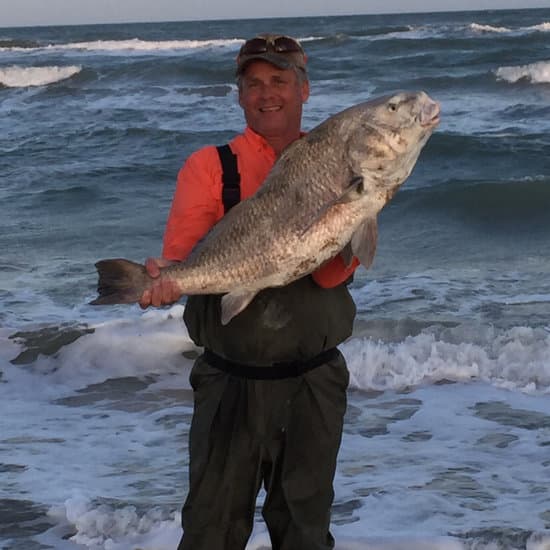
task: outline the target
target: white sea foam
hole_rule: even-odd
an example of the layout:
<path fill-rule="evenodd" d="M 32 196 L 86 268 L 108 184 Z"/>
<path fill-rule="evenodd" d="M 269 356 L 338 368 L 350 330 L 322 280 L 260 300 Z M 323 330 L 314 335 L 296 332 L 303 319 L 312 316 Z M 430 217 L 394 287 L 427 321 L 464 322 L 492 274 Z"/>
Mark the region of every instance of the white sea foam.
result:
<path fill-rule="evenodd" d="M 53 397 L 69 389 L 76 389 L 111 378 L 130 376 L 139 376 L 152 373 L 168 374 L 182 371 L 181 353 L 195 347 L 187 335 L 182 318 L 183 306 L 177 305 L 167 310 L 148 311 L 136 319 L 126 318 L 98 323 L 91 326 L 93 333 L 83 335 L 71 344 L 64 346 L 53 356 L 40 355 L 30 371 L 23 369 L 6 369 L 5 379 L 14 383 L 13 391 L 24 397 L 35 390 L 33 381 L 37 374 L 47 377 L 49 383 L 45 390 Z M 10 343 L 11 356 L 5 359 L 14 359 L 24 346 L 22 340 L 11 338 Z M 0 345 L 3 337 L 0 333 Z"/>
<path fill-rule="evenodd" d="M 362 389 L 399 390 L 424 384 L 431 384 L 446 380 L 465 382 L 473 380 L 482 380 L 498 387 L 517 390 L 527 393 L 550 394 L 550 365 L 547 360 L 550 355 L 550 335 L 546 330 L 523 327 L 518 327 L 500 332 L 489 328 L 483 343 L 455 342 L 445 341 L 428 332 L 407 338 L 402 342 L 392 344 L 373 341 L 367 338 L 350 339 L 342 348 L 350 367 L 352 385 Z M 460 328 L 450 332 L 455 339 L 460 332 Z"/>
<path fill-rule="evenodd" d="M 537 379 L 549 386 L 547 361 L 550 351 L 550 333 L 526 328 L 478 331 L 476 343 L 463 327 L 455 327 L 439 337 L 429 331 L 390 345 L 354 337 L 342 347 L 351 371 L 350 414 L 344 435 L 336 479 L 337 506 L 356 505 L 332 526 L 339 550 L 467 550 L 470 543 L 438 535 L 475 528 L 482 521 L 487 525 L 516 525 L 532 531 L 542 527 L 547 494 L 533 489 L 546 473 L 546 428 L 541 419 L 547 412 L 547 396 L 514 391 Z M 186 451 L 182 447 L 192 409 L 187 381 L 189 360 L 181 357 L 182 351 L 193 349 L 182 322 L 182 305 L 165 310 L 153 310 L 134 318 L 97 323 L 93 334 L 84 335 L 52 356 L 39 356 L 34 363 L 24 366 L 10 365 L 9 360 L 25 346 L 13 339 L 0 343 L 3 374 L 0 395 L 10 419 L 1 426 L 3 444 L 10 449 L 10 463 L 26 466 L 25 470 L 13 474 L 9 495 L 32 493 L 33 500 L 50 506 L 50 519 L 56 526 L 37 539 L 59 550 L 83 548 L 110 550 L 167 550 L 175 547 L 180 536 L 179 511 L 185 492 Z M 476 414 L 476 405 L 499 402 L 542 423 L 539 429 L 503 424 Z M 457 487 L 462 475 L 491 496 L 490 506 L 480 497 L 481 510 L 467 508 L 477 490 Z M 258 522 L 246 550 L 269 549 L 269 538 L 263 522 Z M 149 381 L 148 389 L 134 392 L 130 381 L 112 381 L 123 376 Z M 527 550 L 545 550 L 550 538 L 531 536 Z M 511 444 L 495 448 L 490 438 L 504 434 Z M 477 541 L 476 550 L 496 548 L 499 542 Z M 106 388 L 98 391 L 87 385 L 110 379 Z M 353 388 L 386 390 L 375 397 Z M 438 486 L 443 475 L 451 487 Z M 463 383 L 436 385 L 444 379 Z M 407 388 L 406 396 L 395 391 Z"/>
<path fill-rule="evenodd" d="M 64 506 L 52 508 L 49 513 L 50 518 L 58 522 L 58 526 L 38 538 L 41 542 L 53 544 L 60 550 L 76 548 L 75 542 L 80 547 L 110 550 L 171 550 L 177 546 L 182 533 L 179 521 L 179 513 L 175 512 L 169 518 L 161 508 L 153 508 L 145 513 L 139 514 L 134 506 L 129 506 L 116 509 L 108 505 L 95 505 L 83 495 L 76 495 L 65 501 Z M 463 541 L 449 536 L 397 536 L 377 537 L 368 534 L 369 528 L 364 524 L 355 523 L 351 525 L 333 525 L 331 529 L 336 538 L 335 550 L 466 550 L 472 548 L 479 550 L 493 550 L 501 547 L 496 541 L 478 540 L 474 542 Z M 256 524 L 245 550 L 267 550 L 271 548 L 269 536 L 265 526 Z M 550 534 L 546 532 L 532 532 L 526 541 L 525 550 L 548 550 L 550 543 Z M 60 541 L 56 531 L 61 532 L 63 527 L 76 533 L 66 541 L 66 546 Z M 349 536 L 350 531 L 359 532 L 356 536 Z"/>
<path fill-rule="evenodd" d="M 550 22 L 543 22 L 543 23 L 536 25 L 531 26 L 525 28 L 528 30 L 544 32 L 550 32 Z"/>
<path fill-rule="evenodd" d="M 87 498 L 82 495 L 76 495 L 66 500 L 63 507 L 55 507 L 50 510 L 49 516 L 61 525 L 76 533 L 68 540 L 88 548 L 102 548 L 106 550 L 171 550 L 177 546 L 182 532 L 178 513 L 174 512 L 169 518 L 161 508 L 153 508 L 142 515 L 132 506 L 117 508 L 107 505 L 95 505 Z M 464 543 L 450 537 L 390 537 L 349 536 L 345 534 L 349 526 L 333 526 L 332 531 L 338 540 L 334 550 L 465 550 Z M 266 550 L 271 548 L 269 536 L 265 526 L 256 524 L 245 550 Z M 43 542 L 56 541 L 51 532 L 40 537 Z"/>
<path fill-rule="evenodd" d="M 534 394 L 550 394 L 550 333 L 543 328 L 515 327 L 507 330 L 490 327 L 470 329 L 466 325 L 442 330 L 426 329 L 419 334 L 397 342 L 376 341 L 366 337 L 353 337 L 341 347 L 351 371 L 352 386 L 365 390 L 401 390 L 408 387 L 434 384 L 444 380 L 463 382 L 480 380 L 498 387 Z M 93 333 L 82 336 L 71 344 L 65 346 L 54 356 L 39 356 L 32 370 L 47 375 L 50 389 L 58 385 L 75 389 L 110 378 L 144 375 L 148 373 L 170 374 L 181 371 L 181 353 L 196 349 L 187 334 L 182 318 L 183 306 L 178 305 L 168 310 L 150 311 L 136 318 L 122 319 L 96 324 Z M 20 379 L 16 391 L 24 391 L 32 386 L 29 381 Z M 10 376 L 23 377 L 30 375 L 24 371 Z M 12 355 L 16 355 L 17 349 L 12 345 Z"/>
<path fill-rule="evenodd" d="M 479 33 L 511 33 L 518 34 L 536 32 L 550 32 L 550 22 L 544 22 L 536 25 L 521 27 L 514 29 L 506 27 L 499 27 L 485 24 L 471 23 L 469 26 L 470 30 Z"/>
<path fill-rule="evenodd" d="M 78 42 L 63 44 L 51 44 L 46 48 L 51 49 L 74 50 L 97 51 L 108 51 L 112 52 L 121 51 L 137 51 L 141 52 L 148 51 L 185 50 L 195 50 L 205 48 L 233 47 L 244 42 L 240 39 L 183 40 L 150 41 L 136 38 L 125 40 L 101 40 L 82 42 Z"/>
<path fill-rule="evenodd" d="M 535 84 L 550 83 L 550 61 L 542 61 L 526 65 L 500 67 L 495 72 L 497 79 L 513 83 L 523 79 Z"/>
<path fill-rule="evenodd" d="M 55 66 L 33 67 L 12 66 L 3 68 L 0 68 L 0 85 L 13 88 L 39 86 L 43 86 L 64 80 L 70 78 L 82 70 L 80 66 L 70 65 L 72 66 Z"/>
<path fill-rule="evenodd" d="M 497 27 L 488 25 L 473 23 L 470 25 L 470 29 L 476 32 L 487 33 L 502 33 L 511 32 L 512 29 L 505 27 Z"/>

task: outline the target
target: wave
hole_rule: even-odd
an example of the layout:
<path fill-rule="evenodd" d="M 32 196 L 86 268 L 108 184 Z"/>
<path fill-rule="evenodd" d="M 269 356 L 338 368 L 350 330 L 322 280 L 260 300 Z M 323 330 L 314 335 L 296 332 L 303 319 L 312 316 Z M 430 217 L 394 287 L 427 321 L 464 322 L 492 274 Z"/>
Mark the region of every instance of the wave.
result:
<path fill-rule="evenodd" d="M 459 40 L 470 39 L 473 37 L 483 37 L 489 35 L 498 35 L 519 37 L 525 35 L 531 35 L 535 33 L 541 33 L 550 32 L 550 22 L 545 22 L 538 24 L 529 26 L 514 28 L 503 26 L 497 26 L 473 22 L 466 25 L 453 25 L 439 24 L 433 25 L 429 24 L 404 27 L 388 28 L 381 28 L 379 33 L 377 29 L 365 34 L 362 38 L 371 38 L 374 40 L 396 39 L 413 40 L 417 40 L 421 41 L 438 39 L 445 40 Z"/>
<path fill-rule="evenodd" d="M 465 382 L 481 380 L 498 387 L 533 394 L 550 394 L 550 367 L 547 358 L 550 353 L 550 328 L 516 327 L 501 329 L 491 326 L 481 327 L 432 325 L 413 335 L 406 336 L 400 341 L 376 341 L 367 334 L 357 334 L 341 346 L 346 357 L 352 378 L 352 386 L 364 390 L 397 390 L 422 385 L 438 384 L 444 381 Z M 34 372 L 47 376 L 51 384 L 69 380 L 75 388 L 112 378 L 156 372 L 177 372 L 181 370 L 181 354 L 192 359 L 199 351 L 186 335 L 182 320 L 183 305 L 177 305 L 166 311 L 151 311 L 133 319 L 119 319 L 86 326 L 68 324 L 14 333 L 5 339 L 5 350 L 9 347 L 12 364 L 25 365 Z"/>
<path fill-rule="evenodd" d="M 137 38 L 122 40 L 102 40 L 75 42 L 63 44 L 59 44 L 51 43 L 47 45 L 27 45 L 23 47 L 19 43 L 12 46 L 3 46 L 0 41 L 0 49 L 19 50 L 23 49 L 52 50 L 106 51 L 109 52 L 115 52 L 120 51 L 124 52 L 131 51 L 148 52 L 178 50 L 193 50 L 216 47 L 231 47 L 242 44 L 243 40 L 238 38 L 228 39 L 192 40 L 175 40 L 153 41 L 144 40 Z"/>
<path fill-rule="evenodd" d="M 473 23 L 468 26 L 473 31 L 483 33 L 490 33 L 488 32 L 501 33 L 512 32 L 512 29 L 505 27 L 495 27 L 490 25 Z"/>
<path fill-rule="evenodd" d="M 17 88 L 39 86 L 47 85 L 68 79 L 77 74 L 82 70 L 82 66 L 61 66 L 28 67 L 15 66 L 0 68 L 0 87 Z"/>
<path fill-rule="evenodd" d="M 550 61 L 540 61 L 538 62 L 526 65 L 501 67 L 496 70 L 495 74 L 498 80 L 505 81 L 511 83 L 516 83 L 520 81 L 526 81 L 535 84 L 545 84 L 550 83 Z"/>
<path fill-rule="evenodd" d="M 526 27 L 526 29 L 535 31 L 546 32 L 550 32 L 550 22 L 545 22 L 540 24 L 531 26 L 530 27 Z"/>
<path fill-rule="evenodd" d="M 486 24 L 471 23 L 469 26 L 470 30 L 476 33 L 495 33 L 499 34 L 514 33 L 521 33 L 544 32 L 550 32 L 550 22 L 545 22 L 538 24 L 525 27 L 521 27 L 514 29 L 507 27 L 499 27 Z"/>
<path fill-rule="evenodd" d="M 351 376 L 351 385 L 360 389 L 389 390 L 400 390 L 421 385 L 442 383 L 446 381 L 457 382 L 484 381 L 497 387 L 529 393 L 550 393 L 550 367 L 546 359 L 550 350 L 550 334 L 548 330 L 520 327 L 499 331 L 493 328 L 487 328 L 479 341 L 470 342 L 468 337 L 462 338 L 462 328 L 447 329 L 447 334 L 439 335 L 428 330 L 416 336 L 410 336 L 398 343 L 375 342 L 369 338 L 352 338 L 341 347 L 347 360 Z"/>

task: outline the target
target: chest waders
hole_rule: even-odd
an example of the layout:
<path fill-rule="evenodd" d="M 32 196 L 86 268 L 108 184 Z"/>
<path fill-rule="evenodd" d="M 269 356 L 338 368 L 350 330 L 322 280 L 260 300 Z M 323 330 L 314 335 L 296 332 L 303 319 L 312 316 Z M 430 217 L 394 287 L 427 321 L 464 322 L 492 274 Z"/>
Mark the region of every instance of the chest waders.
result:
<path fill-rule="evenodd" d="M 253 527 L 257 495 L 263 485 L 267 494 L 261 512 L 270 533 L 273 550 L 329 550 L 335 546 L 329 530 L 336 459 L 341 440 L 349 377 L 344 358 L 336 347 L 352 334 L 355 306 L 345 283 L 329 290 L 319 287 L 309 275 L 284 287 L 266 289 L 260 292 L 246 309 L 224 326 L 220 320 L 220 295 L 188 296 L 184 317 L 191 339 L 205 351 L 195 362 L 190 378 L 194 393 L 194 410 L 189 439 L 189 492 L 182 511 L 182 525 L 185 533 L 177 550 L 244 550 Z M 240 178 L 236 156 L 227 145 L 218 148 L 223 174 L 222 198 L 225 213 L 240 201 Z"/>

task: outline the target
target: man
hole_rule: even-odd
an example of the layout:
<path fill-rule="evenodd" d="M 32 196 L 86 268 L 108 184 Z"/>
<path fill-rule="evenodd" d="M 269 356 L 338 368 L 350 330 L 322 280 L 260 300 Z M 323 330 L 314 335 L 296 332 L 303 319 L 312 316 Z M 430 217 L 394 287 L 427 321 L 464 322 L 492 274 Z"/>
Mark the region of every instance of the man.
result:
<path fill-rule="evenodd" d="M 321 550 L 335 547 L 329 529 L 336 459 L 341 439 L 349 376 L 344 359 L 335 347 L 350 336 L 356 310 L 346 285 L 358 262 L 347 268 L 339 255 L 313 274 L 282 288 L 267 289 L 259 293 L 249 306 L 224 326 L 220 320 L 220 296 L 189 296 L 183 316 L 192 340 L 206 350 L 195 362 L 190 377 L 195 403 L 190 435 L 190 488 L 182 513 L 183 536 L 178 550 L 244 550 L 252 529 L 257 495 L 263 484 L 266 494 L 262 512 L 268 528 L 274 550 Z M 248 124 L 243 134 L 236 136 L 229 145 L 237 160 L 241 200 L 250 196 L 258 189 L 283 149 L 301 136 L 302 107 L 310 94 L 303 46 L 288 36 L 260 35 L 244 43 L 237 58 L 238 98 Z M 183 259 L 231 205 L 225 204 L 222 180 L 225 174 L 216 147 L 205 147 L 191 155 L 179 173 L 176 191 L 166 227 L 162 258 L 148 259 L 146 265 L 151 276 L 157 276 L 161 267 Z M 171 304 L 180 298 L 179 291 L 168 282 L 159 281 L 151 291 L 144 292 L 140 306 Z"/>

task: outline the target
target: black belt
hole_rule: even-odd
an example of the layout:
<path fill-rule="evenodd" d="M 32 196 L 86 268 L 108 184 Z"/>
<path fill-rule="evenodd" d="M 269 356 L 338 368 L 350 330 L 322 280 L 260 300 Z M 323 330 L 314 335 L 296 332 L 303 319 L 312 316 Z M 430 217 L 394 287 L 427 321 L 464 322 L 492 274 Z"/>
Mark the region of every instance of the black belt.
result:
<path fill-rule="evenodd" d="M 299 376 L 323 364 L 335 359 L 339 356 L 339 352 L 337 348 L 331 348 L 310 359 L 303 361 L 277 362 L 270 365 L 261 367 L 244 364 L 228 360 L 216 354 L 209 349 L 205 349 L 203 355 L 204 359 L 213 367 L 235 376 L 251 379 L 271 380 L 295 377 Z"/>

